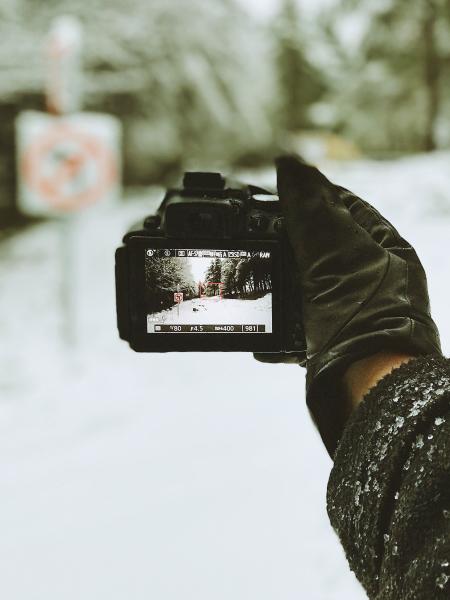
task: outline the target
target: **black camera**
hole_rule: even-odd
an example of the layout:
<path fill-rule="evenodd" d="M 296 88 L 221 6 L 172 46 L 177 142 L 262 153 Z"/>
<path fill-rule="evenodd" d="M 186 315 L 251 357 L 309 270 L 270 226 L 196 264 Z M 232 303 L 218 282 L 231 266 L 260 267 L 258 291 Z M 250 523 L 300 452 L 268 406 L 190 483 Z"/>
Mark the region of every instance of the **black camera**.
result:
<path fill-rule="evenodd" d="M 225 178 L 219 173 L 189 172 L 184 175 L 182 188 L 169 189 L 156 213 L 146 217 L 143 224 L 129 231 L 123 238 L 123 246 L 116 250 L 116 286 L 118 334 L 136 351 L 151 352 L 184 351 L 247 351 L 279 355 L 290 352 L 301 363 L 305 357 L 305 342 L 301 322 L 301 304 L 298 276 L 284 230 L 278 197 L 269 191 L 256 186 L 239 184 Z"/>

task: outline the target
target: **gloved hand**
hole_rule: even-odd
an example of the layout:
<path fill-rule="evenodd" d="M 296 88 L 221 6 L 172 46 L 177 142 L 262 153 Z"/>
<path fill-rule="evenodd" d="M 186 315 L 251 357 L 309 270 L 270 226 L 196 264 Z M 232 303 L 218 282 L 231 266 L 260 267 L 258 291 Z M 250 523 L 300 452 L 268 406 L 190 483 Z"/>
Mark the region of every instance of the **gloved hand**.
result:
<path fill-rule="evenodd" d="M 381 351 L 396 351 L 416 355 L 441 353 L 438 331 L 431 317 L 425 272 L 413 248 L 371 205 L 346 190 L 331 183 L 321 172 L 291 155 L 277 159 L 278 191 L 288 235 L 300 273 L 302 292 L 302 312 L 307 348 L 307 402 L 329 452 L 333 454 L 347 417 L 344 405 L 344 395 L 340 389 L 343 373 L 354 362 Z"/>

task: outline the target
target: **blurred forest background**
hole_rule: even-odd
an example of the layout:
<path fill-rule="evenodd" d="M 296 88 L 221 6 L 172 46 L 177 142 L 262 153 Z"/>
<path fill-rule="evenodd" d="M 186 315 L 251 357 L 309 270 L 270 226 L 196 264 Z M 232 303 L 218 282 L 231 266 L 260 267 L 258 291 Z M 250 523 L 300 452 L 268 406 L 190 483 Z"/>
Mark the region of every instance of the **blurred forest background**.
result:
<path fill-rule="evenodd" d="M 365 0 L 332 0 L 313 12 L 304 9 L 301 0 L 279 0 L 272 17 L 260 20 L 239 0 L 130 0 L 125 4 L 116 0 L 53 0 L 42 3 L 31 0 L 1 0 L 0 13 L 0 206 L 9 208 L 15 195 L 14 118 L 23 109 L 44 110 L 42 44 L 52 18 L 65 13 L 79 17 L 84 27 L 85 109 L 110 113 L 120 117 L 124 130 L 124 181 L 126 185 L 165 183 L 186 167 L 237 167 L 266 165 L 277 151 L 288 148 L 302 152 L 306 143 L 323 157 L 350 159 L 363 155 L 381 158 L 450 147 L 450 0 L 385 0 L 376 3 Z"/>
<path fill-rule="evenodd" d="M 0 0 L 0 340 L 0 563 L 2 567 L 0 597 L 9 600 L 124 600 L 177 600 L 186 596 L 201 600 L 293 599 L 360 600 L 366 597 L 350 570 L 326 515 L 325 495 L 330 463 L 304 403 L 304 372 L 293 365 L 268 365 L 255 361 L 250 353 L 133 353 L 117 335 L 114 280 L 114 252 L 128 227 L 158 208 L 166 185 L 174 183 L 183 169 L 218 169 L 259 185 L 274 186 L 273 155 L 285 149 L 302 153 L 328 176 L 375 205 L 417 249 L 427 274 L 433 314 L 440 331 L 445 354 L 450 355 L 449 261 L 444 259 L 450 213 L 450 0 L 56 0 Z M 115 115 L 122 125 L 123 183 L 102 196 L 104 161 L 81 160 L 80 143 L 52 138 L 46 155 L 35 161 L 35 176 L 59 191 L 61 205 L 94 188 L 98 202 L 85 210 L 48 218 L 23 217 L 25 193 L 17 200 L 15 121 L 21 111 L 46 111 L 44 44 L 53 19 L 62 15 L 77 16 L 83 25 L 84 110 Z M 228 296 L 268 291 L 267 273 L 250 265 L 215 264 L 207 280 L 224 282 L 222 293 Z M 150 282 L 161 276 L 164 288 L 157 302 L 172 304 L 177 286 L 199 286 L 185 269 L 146 273 Z M 43 209 L 49 210 L 51 197 L 38 186 Z M 20 164 L 22 183 L 29 175 L 26 161 Z M 250 271 L 258 283 L 256 291 L 247 285 Z M 59 121 L 34 113 L 35 118 L 54 123 Z M 36 192 L 28 181 L 19 191 Z M 94 118 L 118 123 L 104 114 Z M 21 158 L 25 144 L 18 135 Z"/>

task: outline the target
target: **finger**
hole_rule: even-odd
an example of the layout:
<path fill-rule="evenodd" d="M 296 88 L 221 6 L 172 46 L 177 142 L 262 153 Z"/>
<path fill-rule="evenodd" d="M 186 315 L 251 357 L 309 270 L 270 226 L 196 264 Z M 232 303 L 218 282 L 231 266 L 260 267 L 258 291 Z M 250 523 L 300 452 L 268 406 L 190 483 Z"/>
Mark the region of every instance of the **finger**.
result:
<path fill-rule="evenodd" d="M 329 203 L 333 204 L 339 196 L 335 192 L 335 186 L 316 168 L 308 164 L 299 157 L 294 155 L 285 155 L 277 158 L 275 162 L 277 171 L 277 186 L 281 203 L 284 207 L 288 208 L 292 205 L 305 212 L 315 212 L 319 213 Z"/>
<path fill-rule="evenodd" d="M 308 265 L 340 249 L 341 259 L 345 260 L 346 248 L 354 254 L 360 244 L 372 242 L 368 232 L 358 225 L 341 199 L 337 189 L 319 170 L 305 163 L 296 156 L 284 156 L 276 160 L 278 190 L 282 211 L 285 217 L 287 231 L 299 265 Z M 354 241 L 350 249 L 348 242 L 349 238 Z"/>
<path fill-rule="evenodd" d="M 389 250 L 397 248 L 411 248 L 409 242 L 402 237 L 394 226 L 370 204 L 366 201 L 356 196 L 348 190 L 339 186 L 336 186 L 341 199 L 356 222 L 369 233 L 376 242 L 385 248 Z"/>
<path fill-rule="evenodd" d="M 254 353 L 253 356 L 258 362 L 274 364 L 296 364 L 302 366 L 304 366 L 306 362 L 306 353 Z"/>

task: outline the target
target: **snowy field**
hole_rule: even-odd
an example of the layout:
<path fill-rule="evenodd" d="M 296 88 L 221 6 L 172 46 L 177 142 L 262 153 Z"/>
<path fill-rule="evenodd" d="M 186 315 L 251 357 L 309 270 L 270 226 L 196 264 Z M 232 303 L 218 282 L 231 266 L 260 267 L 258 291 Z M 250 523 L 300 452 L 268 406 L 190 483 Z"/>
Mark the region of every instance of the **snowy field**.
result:
<path fill-rule="evenodd" d="M 179 600 L 184 597 L 199 600 L 362 600 L 366 596 L 350 572 L 327 518 L 325 507 L 326 482 L 331 465 L 304 407 L 304 372 L 296 366 L 259 364 L 248 354 L 135 354 L 117 337 L 114 310 L 113 252 L 127 226 L 154 207 L 160 196 L 154 191 L 106 214 L 95 210 L 79 219 L 72 234 L 77 245 L 77 260 L 70 276 L 75 285 L 68 298 L 78 311 L 70 316 L 74 331 L 68 330 L 60 307 L 61 238 L 67 235 L 56 223 L 40 224 L 4 241 L 0 247 L 0 328 L 2 343 L 0 350 L 0 596 L 8 600 Z M 433 313 L 441 330 L 444 351 L 449 352 L 450 320 L 447 315 L 450 268 L 448 238 L 450 227 L 450 154 L 439 154 L 387 163 L 323 164 L 326 174 L 376 204 L 415 246 L 428 274 Z M 254 180 L 274 182 L 272 172 L 252 174 Z M 76 336 L 75 348 L 64 342 L 67 335 Z"/>
<path fill-rule="evenodd" d="M 268 293 L 264 296 L 255 300 L 243 299 L 221 298 L 220 296 L 196 298 L 191 300 L 185 301 L 166 310 L 149 315 L 148 325 L 152 326 L 156 323 L 187 325 L 191 324 L 208 325 L 230 324 L 265 325 L 265 332 L 272 333 L 272 294 Z M 153 326 L 147 330 L 153 333 Z"/>

